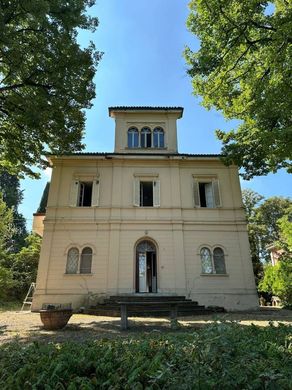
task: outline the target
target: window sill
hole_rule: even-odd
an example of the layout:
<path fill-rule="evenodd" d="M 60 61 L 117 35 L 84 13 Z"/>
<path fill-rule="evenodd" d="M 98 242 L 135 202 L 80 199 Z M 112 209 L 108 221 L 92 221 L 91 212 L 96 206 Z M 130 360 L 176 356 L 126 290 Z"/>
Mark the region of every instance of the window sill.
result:
<path fill-rule="evenodd" d="M 226 273 L 224 274 L 208 273 L 202 273 L 199 275 L 205 277 L 205 276 L 209 277 L 207 276 L 216 277 L 229 277 L 229 274 Z"/>
<path fill-rule="evenodd" d="M 67 276 L 92 276 L 95 274 L 91 273 L 65 273 L 62 275 Z"/>

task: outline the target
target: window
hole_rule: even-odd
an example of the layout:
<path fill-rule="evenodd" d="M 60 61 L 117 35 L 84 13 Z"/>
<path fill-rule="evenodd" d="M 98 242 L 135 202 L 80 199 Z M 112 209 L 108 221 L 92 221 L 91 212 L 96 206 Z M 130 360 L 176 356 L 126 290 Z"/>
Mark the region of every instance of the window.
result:
<path fill-rule="evenodd" d="M 67 255 L 66 274 L 89 274 L 91 273 L 92 259 L 92 249 L 89 247 L 84 248 L 81 253 L 81 257 L 78 248 L 74 247 L 70 248 Z"/>
<path fill-rule="evenodd" d="M 76 248 L 72 248 L 68 251 L 67 258 L 66 273 L 69 274 L 76 274 L 78 270 L 79 254 L 79 250 Z"/>
<path fill-rule="evenodd" d="M 141 148 L 151 148 L 152 143 L 151 140 L 151 132 L 150 128 L 146 127 L 143 127 L 141 131 Z"/>
<path fill-rule="evenodd" d="M 162 128 L 160 127 L 158 127 L 154 129 L 153 134 L 153 146 L 156 148 L 163 148 L 164 146 L 164 132 Z"/>
<path fill-rule="evenodd" d="M 213 255 L 210 249 L 206 247 L 203 247 L 200 252 L 201 261 L 202 267 L 202 273 L 205 274 L 226 274 L 225 259 L 224 251 L 220 247 L 216 247 L 213 251 Z"/>
<path fill-rule="evenodd" d="M 136 178 L 134 181 L 134 189 L 133 200 L 134 206 L 143 207 L 160 207 L 160 184 L 159 180 L 155 180 L 147 178 L 139 178 L 141 179 Z"/>
<path fill-rule="evenodd" d="M 78 204 L 78 206 L 82 207 L 91 206 L 92 198 L 92 182 L 80 182 L 79 185 Z"/>
<path fill-rule="evenodd" d="M 153 182 L 149 182 L 145 181 L 147 182 L 140 182 L 140 206 L 147 207 L 153 207 Z"/>
<path fill-rule="evenodd" d="M 87 247 L 83 249 L 81 255 L 80 268 L 80 272 L 81 274 L 86 273 L 91 273 L 92 255 L 92 249 L 89 247 Z"/>
<path fill-rule="evenodd" d="M 72 181 L 70 193 L 70 199 L 69 201 L 71 206 L 76 207 L 85 207 L 98 206 L 99 202 L 99 180 L 94 179 L 87 176 L 80 180 L 76 179 Z"/>
<path fill-rule="evenodd" d="M 139 133 L 137 128 L 133 127 L 131 127 L 128 131 L 128 147 L 131 148 L 138 148 L 139 146 Z"/>
<path fill-rule="evenodd" d="M 211 208 L 221 207 L 221 202 L 219 190 L 219 184 L 218 180 L 214 179 L 209 180 L 204 179 L 200 180 L 201 179 L 195 179 L 193 184 L 194 207 Z"/>

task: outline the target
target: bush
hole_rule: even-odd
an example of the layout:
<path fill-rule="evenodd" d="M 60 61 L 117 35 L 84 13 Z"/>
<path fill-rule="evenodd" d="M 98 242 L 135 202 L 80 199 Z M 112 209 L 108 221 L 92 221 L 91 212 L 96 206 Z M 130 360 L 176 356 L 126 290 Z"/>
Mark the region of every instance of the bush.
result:
<path fill-rule="evenodd" d="M 274 295 L 279 297 L 285 307 L 292 307 L 292 261 L 291 257 L 283 255 L 275 266 L 267 265 L 264 270 L 264 278 L 260 281 L 259 286 L 259 290 L 265 292 L 270 293 Z"/>
<path fill-rule="evenodd" d="M 5 345 L 0 349 L 0 388 L 4 390 L 9 389 L 108 389 L 244 389 L 289 389 L 292 382 L 291 341 L 291 327 L 282 325 L 278 327 L 271 326 L 264 328 L 226 323 L 218 323 L 204 328 L 194 333 L 175 333 L 161 335 L 149 334 L 131 338 L 127 337 L 114 340 L 105 339 L 83 344 L 77 343 L 51 344 L 47 345 L 37 342 L 24 346 L 16 342 Z"/>

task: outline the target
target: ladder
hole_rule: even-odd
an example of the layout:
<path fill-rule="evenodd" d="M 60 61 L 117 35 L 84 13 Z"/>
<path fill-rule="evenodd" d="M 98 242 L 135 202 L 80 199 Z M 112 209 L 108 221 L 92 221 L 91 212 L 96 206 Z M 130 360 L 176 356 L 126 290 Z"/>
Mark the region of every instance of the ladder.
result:
<path fill-rule="evenodd" d="M 23 302 L 23 304 L 21 310 L 22 311 L 24 310 L 24 306 L 27 305 L 31 306 L 32 305 L 32 301 L 33 295 L 35 291 L 36 283 L 32 282 L 30 286 L 27 294 Z"/>

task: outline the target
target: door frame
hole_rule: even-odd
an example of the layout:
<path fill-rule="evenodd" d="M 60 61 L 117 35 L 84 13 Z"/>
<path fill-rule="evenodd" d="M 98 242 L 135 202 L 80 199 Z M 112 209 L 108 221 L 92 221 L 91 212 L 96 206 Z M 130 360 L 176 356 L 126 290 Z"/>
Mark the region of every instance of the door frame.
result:
<path fill-rule="evenodd" d="M 156 285 L 156 289 L 155 293 L 159 292 L 158 291 L 158 246 L 156 242 L 152 239 L 148 237 L 144 237 L 140 239 L 139 239 L 134 246 L 134 292 L 139 293 L 139 260 L 138 253 L 137 249 L 139 245 L 140 244 L 145 241 L 149 242 L 155 248 L 155 252 L 151 252 L 156 254 L 155 255 L 155 265 Z M 149 294 L 149 292 L 141 292 L 142 295 L 142 293 Z M 146 267 L 147 265 L 147 258 L 146 260 Z M 152 276 L 153 274 L 153 269 L 152 271 Z M 147 275 L 147 271 L 146 269 L 146 273 Z M 149 253 L 151 253 L 150 250 Z"/>

